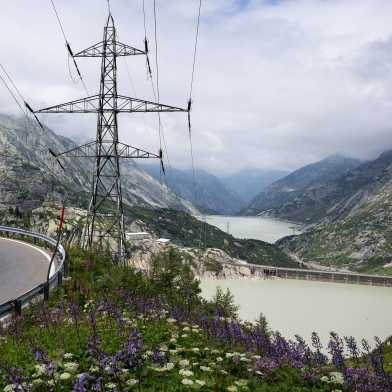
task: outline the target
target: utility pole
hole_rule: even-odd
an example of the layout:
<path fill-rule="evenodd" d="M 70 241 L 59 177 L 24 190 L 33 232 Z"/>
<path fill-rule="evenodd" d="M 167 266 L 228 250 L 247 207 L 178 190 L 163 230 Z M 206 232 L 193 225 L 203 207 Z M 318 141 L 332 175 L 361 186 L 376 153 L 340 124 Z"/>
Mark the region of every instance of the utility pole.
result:
<path fill-rule="evenodd" d="M 116 30 L 113 17 L 110 12 L 105 27 L 102 41 L 73 55 L 73 57 L 101 58 L 100 94 L 39 110 L 34 113 L 92 113 L 97 114 L 97 125 L 96 140 L 61 153 L 49 152 L 59 161 L 59 157 L 86 158 L 95 158 L 95 166 L 92 176 L 90 201 L 82 237 L 82 247 L 88 250 L 95 249 L 99 251 L 108 250 L 112 255 L 114 260 L 124 262 L 128 254 L 125 235 L 123 201 L 121 184 L 120 159 L 147 159 L 151 158 L 160 159 L 163 168 L 161 150 L 156 154 L 119 142 L 117 117 L 119 113 L 162 112 L 189 112 L 190 108 L 186 109 L 119 95 L 117 91 L 117 57 L 124 56 L 147 55 L 148 51 L 147 42 L 143 51 L 117 41 Z"/>

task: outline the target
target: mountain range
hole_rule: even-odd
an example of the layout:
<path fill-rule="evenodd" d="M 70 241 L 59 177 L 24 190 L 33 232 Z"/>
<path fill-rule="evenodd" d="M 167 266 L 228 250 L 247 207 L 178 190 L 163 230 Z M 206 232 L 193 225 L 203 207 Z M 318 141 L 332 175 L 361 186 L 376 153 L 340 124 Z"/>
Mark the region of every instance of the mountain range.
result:
<path fill-rule="evenodd" d="M 332 155 L 318 162 L 308 165 L 297 170 L 268 186 L 260 193 L 255 197 L 243 212 L 248 215 L 267 215 L 283 219 L 304 223 L 312 223 L 316 222 L 324 216 L 333 204 L 335 200 L 332 194 L 333 181 L 344 175 L 357 167 L 361 164 L 360 160 L 350 158 L 340 155 Z"/>
<path fill-rule="evenodd" d="M 58 135 L 45 126 L 43 131 L 34 121 L 7 115 L 0 115 L 0 224 L 28 228 L 45 232 L 49 231 L 48 222 L 56 216 L 59 209 L 59 202 L 66 197 L 67 211 L 77 211 L 75 217 L 66 216 L 67 230 L 72 234 L 71 227 L 78 228 L 79 224 L 76 216 L 81 212 L 80 207 L 85 209 L 89 201 L 90 178 L 93 167 L 93 162 L 71 158 L 62 158 L 63 170 L 49 157 L 48 147 L 57 152 L 71 149 L 77 145 L 72 140 Z M 200 234 L 203 230 L 204 246 L 222 249 L 231 256 L 255 263 L 282 266 L 295 267 L 299 265 L 275 245 L 256 240 L 237 239 L 213 226 L 199 221 L 192 214 L 198 212 L 189 201 L 182 199 L 160 183 L 134 162 L 130 161 L 122 164 L 122 177 L 125 223 L 127 230 L 134 231 L 147 231 L 159 237 L 170 238 L 175 245 L 196 247 L 200 246 Z"/>
<path fill-rule="evenodd" d="M 349 269 L 356 271 L 383 274 L 392 274 L 392 151 L 387 151 L 374 160 L 360 164 L 336 178 L 321 182 L 312 191 L 312 195 L 316 195 L 314 206 L 318 214 L 308 214 L 303 217 L 313 217 L 313 225 L 302 234 L 285 238 L 279 241 L 278 245 L 283 249 L 301 259 L 302 261 Z"/>
<path fill-rule="evenodd" d="M 35 122 L 27 119 L 0 114 L 0 206 L 4 207 L 33 208 L 37 207 L 47 200 L 53 199 L 58 200 L 68 194 L 68 202 L 78 206 L 86 207 L 89 199 L 88 193 L 90 189 L 90 175 L 93 165 L 92 161 L 85 159 L 61 158 L 65 171 L 61 170 L 57 164 L 48 153 L 49 148 L 58 153 L 76 147 L 75 143 L 67 138 L 56 134 L 48 128 L 41 129 Z M 135 164 L 132 159 L 122 164 L 122 183 L 124 201 L 130 205 L 137 205 L 158 208 L 172 208 L 191 212 L 195 211 L 194 207 L 188 202 L 178 197 Z"/>
<path fill-rule="evenodd" d="M 288 175 L 290 171 L 267 169 L 248 168 L 241 170 L 230 175 L 220 177 L 220 179 L 228 188 L 237 193 L 246 204 L 250 203 L 254 197 L 261 192 L 268 186 L 278 180 Z"/>
<path fill-rule="evenodd" d="M 151 164 L 145 164 L 141 167 L 157 180 L 163 180 L 170 190 L 182 198 L 189 201 L 199 209 L 207 213 L 232 215 L 237 213 L 245 206 L 245 202 L 232 190 L 227 186 L 217 177 L 201 169 L 195 169 L 194 176 L 192 168 L 183 170 L 171 167 L 166 169 L 166 173 L 163 178 L 159 165 Z"/>
<path fill-rule="evenodd" d="M 235 251 L 240 244 L 235 238 L 207 225 L 212 234 L 208 246 L 227 247 L 235 257 L 251 258 L 253 262 L 266 262 L 273 264 L 276 257 L 284 260 L 285 265 L 296 265 L 282 251 L 302 261 L 369 273 L 392 274 L 392 151 L 387 151 L 374 160 L 364 162 L 339 155 L 331 156 L 297 170 L 269 185 L 243 209 L 247 214 L 268 215 L 303 223 L 307 228 L 302 234 L 278 240 L 276 246 L 257 241 L 243 240 L 240 253 Z M 86 208 L 89 200 L 90 178 L 93 162 L 66 158 L 62 159 L 65 172 L 49 157 L 48 148 L 60 152 L 75 147 L 75 143 L 70 139 L 57 135 L 48 128 L 41 129 L 34 121 L 0 114 L 0 214 L 7 219 L 7 211 L 30 210 L 41 206 L 47 201 L 67 199 L 67 205 Z M 168 188 L 156 180 L 160 168 L 148 169 L 152 175 L 132 161 L 123 163 L 122 172 L 124 199 L 129 222 L 136 220 L 147 222 L 146 227 L 161 235 L 168 235 L 180 244 L 193 246 L 200 238 L 200 224 L 188 214 L 197 212 L 192 202 L 202 209 L 225 214 L 235 213 L 238 206 L 244 206 L 242 199 L 234 193 L 224 181 L 201 170 L 196 171 L 198 199 L 193 186 L 193 174 L 189 171 L 173 170 L 168 176 Z"/>

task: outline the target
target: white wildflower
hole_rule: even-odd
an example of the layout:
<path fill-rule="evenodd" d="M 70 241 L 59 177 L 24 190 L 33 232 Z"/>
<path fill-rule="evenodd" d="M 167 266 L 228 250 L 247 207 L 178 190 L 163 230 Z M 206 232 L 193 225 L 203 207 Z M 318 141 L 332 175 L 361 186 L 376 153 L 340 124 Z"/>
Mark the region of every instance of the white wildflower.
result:
<path fill-rule="evenodd" d="M 207 385 L 206 384 L 206 382 L 202 380 L 195 380 L 195 383 L 201 386 Z"/>
<path fill-rule="evenodd" d="M 63 372 L 65 373 L 61 373 L 59 378 L 64 381 L 69 380 L 71 378 L 71 374 L 67 372 Z"/>
<path fill-rule="evenodd" d="M 195 383 L 190 379 L 185 378 L 183 379 L 182 379 L 181 383 L 184 385 L 192 385 Z"/>
<path fill-rule="evenodd" d="M 45 364 L 41 364 L 39 365 L 35 365 L 35 370 L 34 377 L 39 377 L 47 373 L 47 368 Z"/>
<path fill-rule="evenodd" d="M 181 369 L 180 368 L 179 373 L 181 376 L 189 377 L 193 375 L 193 372 L 190 370 L 185 369 Z"/>
<path fill-rule="evenodd" d="M 179 361 L 179 365 L 181 368 L 185 368 L 189 366 L 190 364 L 189 360 L 184 359 Z"/>
<path fill-rule="evenodd" d="M 212 370 L 210 367 L 206 366 L 200 366 L 200 370 L 204 371 L 205 372 L 211 372 Z"/>
<path fill-rule="evenodd" d="M 344 384 L 344 377 L 342 373 L 338 372 L 331 372 L 330 374 L 329 372 L 331 382 L 338 384 Z"/>
<path fill-rule="evenodd" d="M 138 380 L 134 379 L 130 379 L 128 380 L 127 380 L 126 384 L 129 386 L 133 386 L 137 384 L 138 384 Z"/>
<path fill-rule="evenodd" d="M 63 367 L 66 372 L 75 373 L 77 370 L 79 366 L 76 362 L 67 362 L 63 364 Z"/>
<path fill-rule="evenodd" d="M 240 380 L 234 382 L 234 384 L 240 387 L 243 387 L 247 385 L 248 383 L 248 381 L 244 379 L 240 379 Z"/>

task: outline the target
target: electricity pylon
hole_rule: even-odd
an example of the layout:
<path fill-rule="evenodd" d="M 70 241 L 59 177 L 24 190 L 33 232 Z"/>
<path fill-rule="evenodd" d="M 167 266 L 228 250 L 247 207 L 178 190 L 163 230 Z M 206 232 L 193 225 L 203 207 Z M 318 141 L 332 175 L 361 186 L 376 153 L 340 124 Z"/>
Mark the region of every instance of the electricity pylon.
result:
<path fill-rule="evenodd" d="M 117 93 L 117 56 L 147 55 L 147 45 L 144 51 L 135 48 L 117 41 L 114 20 L 110 12 L 104 30 L 103 41 L 73 55 L 75 57 L 101 58 L 100 92 L 96 95 L 39 110 L 34 113 L 97 113 L 97 127 L 96 140 L 67 151 L 57 154 L 51 151 L 57 160 L 61 157 L 84 158 L 95 158 L 95 166 L 92 178 L 91 196 L 84 229 L 82 236 L 82 247 L 90 250 L 94 247 L 103 250 L 105 246 L 117 261 L 124 261 L 127 254 L 120 170 L 120 160 L 125 158 L 144 159 L 154 158 L 162 160 L 162 151 L 156 154 L 119 142 L 117 117 L 119 113 L 152 112 L 189 112 L 189 110 L 124 96 Z"/>

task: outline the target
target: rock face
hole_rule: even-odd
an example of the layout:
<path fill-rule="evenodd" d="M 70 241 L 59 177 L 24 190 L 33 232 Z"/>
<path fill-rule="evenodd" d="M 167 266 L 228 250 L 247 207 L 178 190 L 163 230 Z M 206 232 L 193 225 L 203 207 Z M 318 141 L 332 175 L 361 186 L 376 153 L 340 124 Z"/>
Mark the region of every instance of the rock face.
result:
<path fill-rule="evenodd" d="M 49 148 L 58 153 L 72 148 L 77 145 L 71 140 L 56 134 L 46 127 L 44 131 L 34 122 L 10 116 L 0 115 L 0 208 L 11 208 L 30 209 L 40 206 L 45 200 L 54 199 L 62 199 L 65 194 L 73 205 L 86 207 L 89 199 L 90 179 L 93 168 L 93 162 L 87 159 L 79 159 L 63 158 L 62 162 L 65 168 L 65 172 L 60 169 L 47 152 Z M 129 205 L 139 205 L 157 208 L 172 208 L 190 211 L 195 211 L 191 204 L 178 197 L 140 168 L 132 161 L 123 162 L 122 173 L 124 200 Z"/>
<path fill-rule="evenodd" d="M 244 213 L 251 215 L 265 214 L 288 220 L 291 220 L 304 223 L 311 223 L 319 221 L 326 213 L 335 199 L 334 190 L 336 186 L 334 181 L 358 166 L 361 162 L 357 160 L 338 155 L 334 155 L 316 163 L 304 167 L 273 183 L 257 196 L 253 200 L 246 209 Z"/>
<path fill-rule="evenodd" d="M 356 271 L 384 274 L 392 274 L 392 269 L 390 265 L 392 258 L 392 151 L 381 154 L 376 160 L 361 165 L 328 184 L 328 189 L 324 188 L 325 197 L 328 202 L 328 208 L 322 220 L 315 226 L 301 235 L 282 239 L 277 243 L 281 248 L 293 253 L 304 261 L 349 268 Z"/>
<path fill-rule="evenodd" d="M 195 218 L 184 212 L 166 209 L 152 210 L 151 208 L 129 207 L 126 212 L 125 227 L 132 255 L 141 255 L 141 263 L 150 252 L 154 254 L 165 245 L 164 241 L 155 243 L 159 238 L 169 239 L 171 244 L 181 249 L 192 249 L 200 256 L 198 249 L 209 249 L 205 254 L 206 264 L 211 271 L 215 271 L 218 265 L 213 261 L 216 257 L 223 262 L 229 262 L 238 261 L 239 265 L 243 266 L 241 259 L 253 264 L 298 268 L 299 264 L 276 246 L 256 240 L 237 239 L 213 226 L 203 224 Z M 56 237 L 61 208 L 61 203 L 45 202 L 42 206 L 31 211 L 28 216 L 8 212 L 0 217 L 0 223 L 7 226 L 22 227 L 45 234 Z M 64 228 L 61 241 L 63 244 L 80 245 L 83 225 L 83 219 L 86 215 L 86 210 L 68 206 L 65 210 Z M 134 239 L 144 238 L 146 234 L 140 235 L 141 232 L 151 233 L 149 239 L 155 239 L 153 243 L 146 242 L 146 246 L 143 251 L 143 243 Z M 205 232 L 205 242 L 200 243 L 200 230 L 201 226 Z"/>
<path fill-rule="evenodd" d="M 195 183 L 192 170 L 181 170 L 174 168 L 168 168 L 165 178 L 167 185 L 173 192 L 182 198 L 189 201 L 200 209 L 211 213 L 228 214 L 234 214 L 240 211 L 244 206 L 244 201 L 232 190 L 228 187 L 224 185 L 220 179 L 200 169 L 195 170 Z M 160 176 L 160 167 L 155 165 L 144 165 L 143 168 L 151 175 L 159 181 Z"/>
<path fill-rule="evenodd" d="M 132 249 L 132 256 L 129 261 L 129 265 L 141 270 L 148 272 L 150 268 L 151 262 L 153 257 L 166 250 L 170 247 L 174 247 L 183 255 L 184 259 L 189 260 L 195 275 L 201 278 L 226 279 L 249 278 L 259 278 L 263 276 L 261 271 L 255 271 L 253 274 L 250 268 L 246 266 L 246 262 L 231 257 L 225 252 L 219 249 L 209 248 L 202 251 L 195 248 L 190 248 L 178 247 L 172 244 L 168 245 L 164 245 L 160 243 L 152 237 L 134 243 Z"/>
<path fill-rule="evenodd" d="M 215 278 L 219 279 L 223 278 L 258 277 L 262 277 L 262 272 L 257 270 L 252 272 L 251 268 L 247 266 L 247 262 L 231 256 L 222 249 L 214 248 L 208 248 L 204 250 L 194 247 L 189 247 L 178 245 L 171 241 L 162 241 L 156 233 L 150 232 L 150 234 L 144 235 L 138 239 L 129 240 L 128 245 L 131 255 L 128 264 L 136 268 L 148 272 L 151 264 L 152 258 L 172 246 L 183 255 L 184 259 L 190 261 L 195 274 L 200 277 Z M 51 203 L 47 204 L 32 211 L 31 220 L 32 230 L 39 232 L 44 233 L 54 238 L 57 236 L 57 230 L 59 222 L 59 211 L 61 207 L 59 204 Z M 63 233 L 61 242 L 64 244 L 78 245 L 80 238 L 79 224 L 86 214 L 86 210 L 72 207 L 66 209 Z M 127 232 L 144 232 L 150 229 L 146 223 L 138 219 L 129 222 L 126 228 Z"/>

